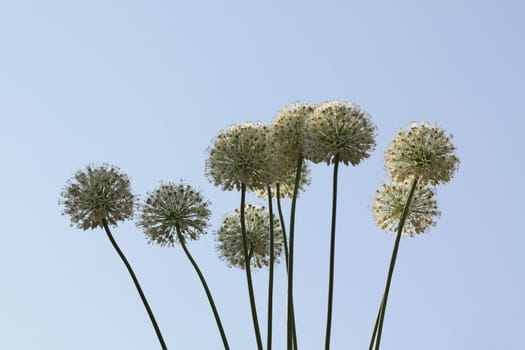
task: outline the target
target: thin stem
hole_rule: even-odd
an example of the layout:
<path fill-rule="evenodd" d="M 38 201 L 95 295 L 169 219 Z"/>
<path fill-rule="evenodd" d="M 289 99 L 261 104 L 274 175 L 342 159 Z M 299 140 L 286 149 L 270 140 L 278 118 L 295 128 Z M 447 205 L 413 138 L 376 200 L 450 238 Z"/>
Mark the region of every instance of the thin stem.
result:
<path fill-rule="evenodd" d="M 380 312 L 379 323 L 377 333 L 375 350 L 379 350 L 382 331 L 385 313 L 386 313 L 386 309 L 391 281 L 394 269 L 398 251 L 401 237 L 404 225 L 409 212 L 409 207 L 413 197 L 415 190 L 417 186 L 418 178 L 414 178 L 414 179 L 406 202 L 398 225 L 396 238 L 393 250 L 386 283 L 385 290 L 383 296 L 382 307 Z"/>
<path fill-rule="evenodd" d="M 280 222 L 281 230 L 283 238 L 284 251 L 285 255 L 285 260 L 287 271 L 288 269 L 289 256 L 288 247 L 288 241 L 287 237 L 285 224 L 283 212 L 281 204 L 280 186 L 278 182 L 276 185 L 276 199 L 278 211 Z"/>
<path fill-rule="evenodd" d="M 251 258 L 253 257 L 254 248 L 252 244 L 250 244 L 250 249 L 248 255 L 248 262 L 251 262 Z"/>
<path fill-rule="evenodd" d="M 283 213 L 281 205 L 280 184 L 278 182 L 276 185 L 276 199 L 279 215 L 281 226 L 285 256 L 285 264 L 288 273 L 289 258 L 288 243 L 286 232 L 285 222 Z M 294 310 L 293 297 L 292 302 L 291 309 L 292 307 L 293 337 L 293 343 L 294 349 L 297 349 L 297 341 L 296 330 Z"/>
<path fill-rule="evenodd" d="M 248 252 L 247 242 L 247 238 L 245 220 L 245 205 L 246 185 L 243 183 L 241 186 L 241 197 L 240 212 L 241 230 L 243 245 L 243 251 L 245 263 L 245 268 L 248 287 L 249 296 L 252 315 L 253 322 L 258 350 L 263 350 L 262 340 L 260 332 L 255 300 L 250 268 L 250 260 Z"/>
<path fill-rule="evenodd" d="M 331 230 L 330 256 L 329 277 L 328 299 L 327 310 L 327 321 L 326 325 L 325 346 L 325 350 L 329 350 L 330 346 L 331 326 L 332 320 L 333 298 L 334 272 L 335 264 L 335 245 L 336 223 L 337 195 L 339 156 L 340 155 L 336 154 L 334 160 L 333 183 L 332 211 Z"/>
<path fill-rule="evenodd" d="M 271 350 L 272 346 L 272 328 L 273 306 L 273 291 L 274 269 L 274 262 L 275 258 L 274 253 L 274 232 L 273 211 L 272 194 L 271 187 L 267 186 L 268 203 L 270 219 L 270 260 L 269 273 L 268 294 L 267 331 L 267 350 Z"/>
<path fill-rule="evenodd" d="M 126 267 L 132 279 L 137 290 L 149 316 L 151 322 L 153 326 L 159 341 L 163 350 L 167 350 L 167 347 L 161 333 L 153 313 L 145 296 L 143 292 L 139 282 L 132 268 L 127 259 L 119 247 L 112 235 L 107 223 L 106 219 L 102 219 L 102 224 L 107 235 L 110 241 L 114 248 Z"/>
<path fill-rule="evenodd" d="M 369 347 L 369 350 L 373 350 L 373 347 L 376 337 L 379 324 L 379 322 L 383 309 L 383 301 L 384 299 L 382 298 L 376 319 Z"/>
<path fill-rule="evenodd" d="M 176 233 L 179 241 L 185 253 L 198 275 L 201 282 L 203 286 L 214 315 L 224 346 L 225 350 L 229 350 L 230 349 L 223 327 L 222 323 L 215 304 L 210 290 L 204 277 L 200 269 L 190 253 L 186 245 L 185 240 L 181 232 L 179 225 L 177 223 L 176 228 Z"/>
<path fill-rule="evenodd" d="M 297 161 L 297 165 L 295 181 L 293 194 L 291 204 L 290 218 L 289 247 L 288 279 L 287 321 L 287 350 L 292 350 L 293 338 L 295 333 L 294 330 L 294 320 L 293 295 L 293 270 L 294 248 L 295 213 L 296 208 L 296 204 L 303 161 L 303 157 L 301 155 Z M 294 348 L 297 350 L 297 346 Z"/>

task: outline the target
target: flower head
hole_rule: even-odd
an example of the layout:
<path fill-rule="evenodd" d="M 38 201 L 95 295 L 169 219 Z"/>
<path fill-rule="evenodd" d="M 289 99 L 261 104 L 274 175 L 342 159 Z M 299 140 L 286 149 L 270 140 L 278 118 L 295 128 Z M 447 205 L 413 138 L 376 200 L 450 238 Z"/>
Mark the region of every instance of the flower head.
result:
<path fill-rule="evenodd" d="M 262 206 L 249 204 L 245 206 L 245 222 L 248 252 L 251 252 L 251 266 L 256 269 L 265 266 L 269 266 L 270 260 L 270 215 Z M 236 209 L 233 214 L 226 216 L 216 236 L 218 252 L 221 258 L 227 262 L 228 266 L 232 267 L 245 268 L 245 262 L 239 209 Z M 274 250 L 275 262 L 278 263 L 278 257 L 281 253 L 283 244 L 279 221 L 274 217 L 273 221 L 274 227 Z"/>
<path fill-rule="evenodd" d="M 312 115 L 307 119 L 304 132 L 304 147 L 305 157 L 315 163 L 324 162 L 328 164 L 335 162 L 336 157 L 346 165 L 350 164 L 357 165 L 362 160 L 370 156 L 370 152 L 374 150 L 376 144 L 375 141 L 376 127 L 372 122 L 369 114 L 361 110 L 359 106 L 351 102 L 331 101 L 323 104 L 316 108 Z"/>
<path fill-rule="evenodd" d="M 449 182 L 457 169 L 459 164 L 459 160 L 454 154 L 455 148 L 451 142 L 452 135 L 446 135 L 444 130 L 437 126 L 426 123 L 413 123 L 408 130 L 401 129 L 397 134 L 386 151 L 385 154 L 387 171 L 392 180 L 396 182 L 401 182 L 412 177 L 417 177 L 419 182 L 428 183 L 434 185 Z"/>
<path fill-rule="evenodd" d="M 171 182 L 163 183 L 156 189 L 148 194 L 146 199 L 140 206 L 141 211 L 137 225 L 142 228 L 147 238 L 149 243 L 156 243 L 162 246 L 173 246 L 175 242 L 179 242 L 179 238 L 177 232 L 178 229 L 185 240 L 197 240 L 201 234 L 205 234 L 211 212 L 209 208 L 210 203 L 204 200 L 201 194 L 190 186 L 181 182 L 177 185 Z"/>
<path fill-rule="evenodd" d="M 126 174 L 121 173 L 118 167 L 103 164 L 99 166 L 89 165 L 83 170 L 76 172 L 73 177 L 69 180 L 61 193 L 61 200 L 58 202 L 64 206 L 63 215 L 69 215 L 71 220 L 72 225 L 76 225 L 77 228 L 85 230 L 99 227 L 103 227 L 104 220 L 111 226 L 117 226 L 117 222 L 129 219 L 133 217 L 134 197 L 130 188 L 130 182 Z"/>
<path fill-rule="evenodd" d="M 397 232 L 399 223 L 410 191 L 411 182 L 404 182 L 402 183 L 388 184 L 383 184 L 382 188 L 377 191 L 373 206 L 372 208 L 377 225 L 382 229 L 391 232 Z M 427 185 L 418 184 L 416 188 L 409 207 L 409 211 L 403 229 L 402 234 L 412 236 L 425 232 L 431 227 L 436 225 L 434 218 L 439 217 L 440 213 L 437 208 L 437 203 L 434 197 L 435 193 L 433 189 Z"/>
<path fill-rule="evenodd" d="M 280 198 L 292 198 L 295 184 L 296 171 L 295 167 L 288 167 L 275 181 L 271 186 L 273 198 L 276 196 L 276 189 L 277 183 L 279 187 Z M 303 160 L 300 178 L 299 183 L 298 193 L 305 191 L 306 186 L 310 185 L 311 181 L 310 170 L 307 163 Z M 257 192 L 257 196 L 260 198 L 267 198 L 267 194 L 266 189 Z"/>
<path fill-rule="evenodd" d="M 242 184 L 245 184 L 248 189 L 253 190 L 264 188 L 266 184 L 272 183 L 277 171 L 274 167 L 278 164 L 271 159 L 270 145 L 267 142 L 268 127 L 259 123 L 245 123 L 241 125 L 233 125 L 227 130 L 221 131 L 214 141 L 212 147 L 208 149 L 208 157 L 205 172 L 210 181 L 224 190 L 240 189 Z"/>
<path fill-rule="evenodd" d="M 304 147 L 303 132 L 306 121 L 316 108 L 316 105 L 296 103 L 285 107 L 280 110 L 273 122 L 271 130 L 272 138 L 279 152 L 289 157 L 292 161 L 303 155 L 304 151 Z"/>

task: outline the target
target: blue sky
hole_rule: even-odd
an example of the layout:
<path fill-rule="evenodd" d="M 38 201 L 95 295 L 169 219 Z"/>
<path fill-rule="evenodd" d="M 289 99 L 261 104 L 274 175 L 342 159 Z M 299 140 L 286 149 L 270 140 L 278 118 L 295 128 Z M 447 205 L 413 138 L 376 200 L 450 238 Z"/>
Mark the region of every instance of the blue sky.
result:
<path fill-rule="evenodd" d="M 105 162 L 117 165 L 130 176 L 135 194 L 144 195 L 161 181 L 185 180 L 196 187 L 214 204 L 210 234 L 189 246 L 208 279 L 233 349 L 255 348 L 243 271 L 230 269 L 216 256 L 214 234 L 224 215 L 238 206 L 239 193 L 219 191 L 204 176 L 206 149 L 218 131 L 241 121 L 271 122 L 279 108 L 295 101 L 318 103 L 333 99 L 352 100 L 370 113 L 378 128 L 377 148 L 372 157 L 357 167 L 341 167 L 340 177 L 332 349 L 366 349 L 386 276 L 394 237 L 376 228 L 369 208 L 375 191 L 386 179 L 382 154 L 397 130 L 415 120 L 435 121 L 453 135 L 462 166 L 451 183 L 437 189 L 441 218 L 429 234 L 402 240 L 391 292 L 382 343 L 384 349 L 522 349 L 521 333 L 525 327 L 525 263 L 522 221 L 524 125 L 521 107 L 525 82 L 524 5 L 518 1 L 318 1 L 192 1 L 0 1 L 0 155 L 3 165 L 0 175 L 2 234 L 0 246 L 0 349 L 154 349 L 159 346 L 130 278 L 101 230 L 83 232 L 71 227 L 56 202 L 68 177 L 89 162 Z M 151 246 L 131 221 L 116 228 L 113 233 L 138 274 L 170 349 L 221 349 L 221 341 L 200 283 L 181 249 Z M 330 210 L 331 167 L 312 165 L 313 184 L 299 201 L 295 269 L 296 312 L 301 349 L 322 349 L 326 309 Z M 275 349 L 284 349 L 284 265 L 276 270 Z M 265 320 L 266 270 L 254 275 L 260 318 Z"/>

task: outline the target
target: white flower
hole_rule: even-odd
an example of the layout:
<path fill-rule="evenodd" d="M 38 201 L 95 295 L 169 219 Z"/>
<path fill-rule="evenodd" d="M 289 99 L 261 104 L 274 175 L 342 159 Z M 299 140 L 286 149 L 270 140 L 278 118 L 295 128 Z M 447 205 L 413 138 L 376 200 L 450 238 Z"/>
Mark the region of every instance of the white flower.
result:
<path fill-rule="evenodd" d="M 351 102 L 331 101 L 323 104 L 316 108 L 312 115 L 307 119 L 304 131 L 304 151 L 305 157 L 315 163 L 326 162 L 327 164 L 334 163 L 337 155 L 337 158 L 346 165 L 350 164 L 355 165 L 359 164 L 362 160 L 370 156 L 370 152 L 374 150 L 376 144 L 375 141 L 376 127 L 372 122 L 369 114 L 361 110 L 359 106 Z"/>
<path fill-rule="evenodd" d="M 295 164 L 293 167 L 289 166 L 287 170 L 278 177 L 272 185 L 271 183 L 272 196 L 276 198 L 276 185 L 279 185 L 280 198 L 292 198 L 295 184 L 296 172 Z M 299 183 L 298 194 L 305 191 L 306 187 L 311 184 L 310 170 L 307 163 L 303 160 L 300 177 Z M 267 198 L 267 193 L 266 189 L 257 192 L 257 196 L 260 198 Z"/>
<path fill-rule="evenodd" d="M 447 136 L 444 130 L 437 126 L 426 123 L 412 123 L 408 130 L 400 129 L 385 153 L 387 171 L 393 182 L 401 182 L 417 176 L 419 182 L 435 185 L 449 182 L 457 169 L 459 164 L 459 160 L 455 155 L 455 148 L 451 142 L 452 135 Z"/>
<path fill-rule="evenodd" d="M 106 220 L 107 224 L 111 226 L 117 226 L 117 222 L 129 219 L 133 217 L 134 198 L 130 188 L 129 178 L 116 167 L 105 164 L 99 166 L 88 165 L 85 170 L 79 171 L 68 181 L 61 194 L 62 199 L 58 202 L 64 206 L 63 215 L 69 215 L 71 219 L 71 223 L 84 230 L 103 227 L 103 220 Z"/>
<path fill-rule="evenodd" d="M 392 184 L 383 184 L 381 189 L 377 191 L 372 209 L 376 223 L 383 230 L 396 233 L 411 187 L 411 182 L 407 182 Z M 435 198 L 435 193 L 433 189 L 427 185 L 422 184 L 418 184 L 415 191 L 409 206 L 409 211 L 402 230 L 403 235 L 413 236 L 425 232 L 431 227 L 436 225 L 435 218 L 440 216 Z"/>
<path fill-rule="evenodd" d="M 163 183 L 155 190 L 149 193 L 145 201 L 140 206 L 141 212 L 137 226 L 141 227 L 148 239 L 149 243 L 156 243 L 162 246 L 173 246 L 176 241 L 180 243 L 177 233 L 177 228 L 185 240 L 197 240 L 201 234 L 205 234 L 211 212 L 209 208 L 210 203 L 204 200 L 201 194 L 190 186 L 183 183 L 176 185 L 173 183 Z"/>
<path fill-rule="evenodd" d="M 252 267 L 256 269 L 265 266 L 269 266 L 270 260 L 270 215 L 262 206 L 249 204 L 245 206 L 245 222 L 248 251 L 252 254 L 250 262 Z M 226 216 L 216 236 L 217 244 L 217 249 L 220 257 L 227 262 L 228 266 L 232 266 L 244 269 L 245 265 L 240 217 L 240 212 L 237 208 L 232 215 Z M 283 247 L 282 234 L 280 228 L 279 222 L 275 216 L 273 220 L 274 230 L 274 249 L 275 263 L 279 262 L 278 258 L 280 255 Z"/>
<path fill-rule="evenodd" d="M 316 105 L 295 103 L 281 109 L 278 113 L 272 124 L 271 132 L 271 137 L 275 145 L 278 152 L 291 159 L 292 163 L 296 166 L 295 160 L 304 154 L 304 144 L 303 135 L 306 122 L 315 109 Z"/>
<path fill-rule="evenodd" d="M 212 146 L 208 150 L 208 158 L 206 162 L 205 172 L 210 181 L 224 190 L 240 189 L 242 184 L 246 185 L 247 189 L 252 190 L 258 190 L 266 187 L 266 185 L 272 183 L 278 174 L 277 164 L 271 157 L 270 146 L 267 141 L 268 126 L 257 123 L 245 123 L 241 125 L 233 125 L 227 130 L 221 131 L 214 141 Z"/>

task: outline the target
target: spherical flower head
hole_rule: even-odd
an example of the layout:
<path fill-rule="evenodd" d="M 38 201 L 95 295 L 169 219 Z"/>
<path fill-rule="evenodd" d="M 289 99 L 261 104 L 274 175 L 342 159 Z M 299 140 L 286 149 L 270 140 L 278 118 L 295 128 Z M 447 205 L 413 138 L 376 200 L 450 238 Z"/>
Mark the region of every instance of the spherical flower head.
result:
<path fill-rule="evenodd" d="M 71 220 L 71 224 L 82 230 L 93 229 L 99 227 L 103 228 L 103 219 L 110 226 L 117 226 L 117 222 L 129 219 L 133 217 L 134 197 L 130 188 L 130 182 L 126 174 L 120 172 L 119 168 L 105 164 L 99 166 L 93 165 L 89 165 L 83 170 L 76 172 L 73 177 L 69 180 L 61 193 L 61 200 L 58 202 L 63 205 L 63 215 L 69 215 Z"/>
<path fill-rule="evenodd" d="M 249 204 L 245 206 L 245 222 L 248 251 L 252 253 L 250 263 L 255 270 L 270 265 L 270 216 L 263 206 Z M 226 216 L 216 236 L 217 248 L 220 257 L 227 262 L 229 267 L 245 268 L 245 262 L 239 209 L 236 209 L 233 214 Z M 274 216 L 273 220 L 274 230 L 274 251 L 275 263 L 279 262 L 278 258 L 281 253 L 283 245 L 282 234 L 278 220 Z"/>
<path fill-rule="evenodd" d="M 257 190 L 265 187 L 266 184 L 271 183 L 276 175 L 276 163 L 270 158 L 271 154 L 267 140 L 268 126 L 257 123 L 245 123 L 241 125 L 233 125 L 227 130 L 221 131 L 214 141 L 212 146 L 208 150 L 208 158 L 206 162 L 205 172 L 208 178 L 214 185 L 219 186 L 224 190 L 240 189 L 242 184 L 246 185 L 247 189 L 252 190 Z"/>
<path fill-rule="evenodd" d="M 428 123 L 412 123 L 408 130 L 401 129 L 397 134 L 385 152 L 386 164 L 386 169 L 393 182 L 401 182 L 416 176 L 419 182 L 435 185 L 449 182 L 457 169 L 459 164 L 459 160 L 455 155 L 455 148 L 451 142 L 452 135 L 446 135 L 445 131 L 439 127 Z"/>
<path fill-rule="evenodd" d="M 297 103 L 286 106 L 279 111 L 272 124 L 271 132 L 274 143 L 277 147 L 279 153 L 282 153 L 291 159 L 292 161 L 297 159 L 304 154 L 304 147 L 303 132 L 306 121 L 314 111 L 317 106 L 310 104 L 302 104 Z"/>
<path fill-rule="evenodd" d="M 411 187 L 412 183 L 407 181 L 402 183 L 384 184 L 381 189 L 377 191 L 372 209 L 377 225 L 383 230 L 396 233 Z M 424 233 L 431 227 L 436 225 L 435 218 L 440 216 L 440 213 L 437 209 L 437 203 L 435 199 L 435 192 L 430 186 L 418 183 L 411 201 L 408 214 L 404 224 L 402 234 L 407 235 L 412 237 L 416 234 Z"/>
<path fill-rule="evenodd" d="M 304 132 L 304 149 L 305 157 L 315 163 L 326 162 L 327 164 L 334 163 L 337 155 L 337 158 L 346 165 L 350 164 L 355 165 L 359 164 L 362 160 L 369 157 L 371 152 L 375 149 L 376 144 L 375 140 L 376 132 L 376 128 L 367 112 L 361 110 L 359 106 L 351 102 L 331 101 L 323 104 L 316 108 L 312 115 L 307 119 Z"/>
<path fill-rule="evenodd" d="M 276 188 L 278 183 L 279 189 L 280 198 L 292 198 L 295 184 L 296 172 L 295 164 L 293 167 L 289 166 L 275 181 L 271 186 L 272 196 L 275 198 L 277 194 Z M 310 169 L 306 161 L 303 160 L 299 182 L 298 195 L 306 190 L 306 187 L 311 184 Z M 267 198 L 267 190 L 261 190 L 256 193 L 259 198 Z"/>
<path fill-rule="evenodd" d="M 201 234 L 205 234 L 208 226 L 208 222 L 211 212 L 209 208 L 210 203 L 204 200 L 200 192 L 183 183 L 176 184 L 169 182 L 161 184 L 158 188 L 153 191 L 148 193 L 145 200 L 140 206 L 140 214 L 137 226 L 143 229 L 149 243 L 155 243 L 161 246 L 173 246 L 175 242 L 180 243 L 177 230 L 179 230 L 184 240 L 197 240 Z"/>

